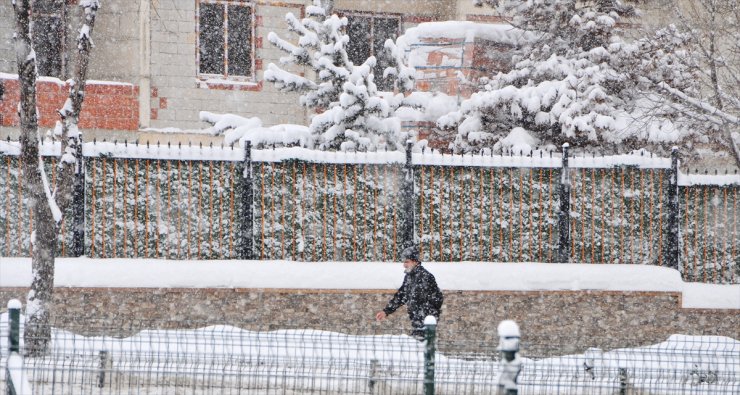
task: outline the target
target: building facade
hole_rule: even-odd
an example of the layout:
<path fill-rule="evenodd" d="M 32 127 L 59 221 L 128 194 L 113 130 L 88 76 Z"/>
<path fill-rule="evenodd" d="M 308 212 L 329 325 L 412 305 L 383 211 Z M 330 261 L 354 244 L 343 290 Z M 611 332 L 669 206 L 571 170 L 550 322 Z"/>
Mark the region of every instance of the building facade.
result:
<path fill-rule="evenodd" d="M 209 139 L 202 135 L 190 134 L 209 126 L 199 119 L 199 112 L 232 113 L 250 117 L 257 116 L 267 125 L 286 123 L 308 124 L 310 115 L 298 102 L 298 95 L 281 92 L 263 80 L 263 72 L 269 63 L 278 63 L 283 53 L 267 41 L 270 31 L 288 39 L 297 37 L 288 31 L 285 16 L 289 11 L 300 18 L 312 0 L 146 0 L 134 1 L 113 0 L 102 2 L 92 36 L 95 46 L 92 52 L 86 94 L 80 125 L 86 132 L 86 139 L 165 140 L 184 135 L 191 139 Z M 349 56 L 356 63 L 378 53 L 386 39 L 395 38 L 409 28 L 423 22 L 453 20 L 500 21 L 492 9 L 474 7 L 470 0 L 411 0 L 400 2 L 369 0 L 335 0 L 335 11 L 348 18 Z M 56 0 L 44 9 L 34 8 L 35 30 L 52 33 L 35 35 L 39 73 L 38 100 L 41 128 L 52 128 L 58 117 L 55 111 L 63 105 L 68 89 L 67 79 L 73 72 L 73 52 L 80 16 L 76 1 Z M 0 80 L 3 92 L 0 108 L 0 138 L 16 138 L 18 121 L 16 112 L 18 97 L 17 69 L 12 37 L 14 32 L 14 13 L 10 2 L 1 2 L 0 9 Z M 380 88 L 389 89 L 388 82 L 379 79 Z"/>

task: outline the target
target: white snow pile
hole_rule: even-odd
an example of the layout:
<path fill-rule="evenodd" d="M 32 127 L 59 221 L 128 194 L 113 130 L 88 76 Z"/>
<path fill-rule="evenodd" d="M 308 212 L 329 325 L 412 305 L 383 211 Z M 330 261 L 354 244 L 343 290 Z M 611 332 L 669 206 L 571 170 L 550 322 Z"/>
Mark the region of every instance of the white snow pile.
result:
<path fill-rule="evenodd" d="M 311 134 L 308 127 L 294 124 L 281 124 L 269 127 L 263 127 L 261 120 L 257 117 L 247 118 L 233 114 L 218 114 L 201 110 L 199 114 L 200 119 L 214 125 L 206 131 L 212 134 L 219 135 L 223 134 L 225 143 L 229 145 L 238 142 L 241 147 L 245 141 L 251 141 L 253 148 L 260 148 L 274 146 L 292 146 L 309 147 L 313 145 Z"/>

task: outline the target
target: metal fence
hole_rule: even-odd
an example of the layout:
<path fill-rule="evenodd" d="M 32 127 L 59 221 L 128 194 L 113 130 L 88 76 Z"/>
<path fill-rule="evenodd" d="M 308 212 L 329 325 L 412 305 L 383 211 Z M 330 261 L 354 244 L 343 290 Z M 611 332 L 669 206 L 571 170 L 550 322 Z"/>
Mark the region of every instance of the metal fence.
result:
<path fill-rule="evenodd" d="M 564 253 L 568 262 L 670 265 L 679 269 L 686 280 L 735 284 L 740 278 L 740 235 L 738 231 L 738 195 L 740 176 L 705 175 L 698 182 L 672 168 L 670 159 L 637 155 L 617 157 L 571 157 L 566 178 L 560 153 L 538 151 L 504 156 L 413 154 L 406 163 L 403 153 L 331 153 L 297 149 L 251 150 L 247 161 L 244 149 L 231 147 L 147 146 L 135 144 L 87 143 L 84 148 L 86 166 L 84 204 L 84 254 L 93 257 L 145 257 L 179 259 L 258 259 L 384 261 L 394 260 L 401 244 L 406 242 L 406 218 L 413 216 L 413 237 L 420 245 L 423 261 L 517 261 L 560 262 Z M 33 222 L 22 187 L 17 144 L 0 142 L 0 213 L 5 220 L 0 226 L 0 256 L 28 256 Z M 62 224 L 62 238 L 58 250 L 63 255 L 74 255 L 70 210 Z M 53 157 L 45 157 L 52 184 L 56 177 Z M 677 210 L 669 208 L 669 191 L 677 191 Z M 668 259 L 667 247 L 676 244 L 678 260 Z M 413 174 L 412 192 L 406 192 L 408 168 Z M 673 172 L 690 183 L 671 184 Z M 671 220 L 677 223 L 679 232 L 671 233 Z M 50 144 L 43 149 L 48 156 L 55 152 Z"/>
<path fill-rule="evenodd" d="M 4 343 L 0 355 L 0 372 L 10 368 L 16 382 L 25 381 L 35 394 L 417 394 L 496 394 L 502 367 L 501 357 L 493 344 L 456 353 L 445 353 L 445 349 L 465 350 L 469 345 L 451 343 L 443 337 L 424 342 L 402 334 L 400 329 L 368 334 L 341 333 L 307 329 L 248 330 L 222 325 L 197 327 L 197 323 L 180 323 L 197 329 L 165 330 L 149 329 L 121 336 L 132 329 L 105 325 L 53 330 L 49 353 L 40 357 L 25 357 L 21 363 L 7 364 L 7 348 Z M 662 343 L 633 348 L 606 350 L 591 348 L 576 354 L 545 358 L 526 353 L 536 345 L 528 344 L 524 333 L 518 394 L 737 394 L 740 390 L 740 341 L 723 337 L 674 335 Z M 0 334 L 6 339 L 7 321 L 0 320 Z M 4 388 L 9 376 L 0 373 L 0 388 Z M 92 331 L 98 335 L 81 335 Z"/>

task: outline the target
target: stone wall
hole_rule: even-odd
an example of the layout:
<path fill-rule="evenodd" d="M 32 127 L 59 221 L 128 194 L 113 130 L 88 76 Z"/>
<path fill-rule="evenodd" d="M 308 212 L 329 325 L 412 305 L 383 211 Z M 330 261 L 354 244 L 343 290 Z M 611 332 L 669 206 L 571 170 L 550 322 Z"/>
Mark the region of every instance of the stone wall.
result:
<path fill-rule="evenodd" d="M 740 313 L 736 310 L 682 309 L 679 293 L 653 292 L 575 291 L 539 292 L 491 291 L 487 292 L 447 291 L 439 329 L 439 344 L 442 351 L 448 353 L 494 353 L 496 342 L 496 327 L 502 319 L 515 319 L 521 326 L 525 354 L 533 357 L 583 352 L 588 346 L 606 349 L 653 344 L 664 341 L 672 334 L 703 335 L 719 335 L 740 339 Z M 127 336 L 145 328 L 185 328 L 216 324 L 227 324 L 254 330 L 272 330 L 282 328 L 312 328 L 356 334 L 399 333 L 408 332 L 409 326 L 403 307 L 382 324 L 374 321 L 374 313 L 383 307 L 394 291 L 387 290 L 292 290 L 270 289 L 184 289 L 56 288 L 54 310 L 56 326 L 91 335 L 104 333 Z M 24 299 L 25 288 L 1 288 L 0 304 L 3 310 L 10 298 Z"/>

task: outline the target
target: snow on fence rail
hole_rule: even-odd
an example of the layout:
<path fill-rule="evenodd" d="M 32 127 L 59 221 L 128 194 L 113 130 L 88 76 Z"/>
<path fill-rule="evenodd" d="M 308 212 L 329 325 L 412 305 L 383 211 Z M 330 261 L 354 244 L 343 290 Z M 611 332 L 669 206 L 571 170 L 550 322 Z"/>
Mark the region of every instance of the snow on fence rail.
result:
<path fill-rule="evenodd" d="M 678 266 L 687 280 L 711 282 L 737 282 L 740 277 L 740 241 L 737 194 L 740 189 L 740 175 L 678 175 L 678 209 L 674 215 L 668 203 L 672 170 L 671 160 L 640 152 L 631 155 L 568 158 L 568 192 L 561 190 L 562 154 L 536 150 L 528 155 L 445 155 L 427 151 L 410 154 L 410 164 L 403 152 L 351 153 L 314 151 L 301 148 L 252 149 L 249 163 L 245 161 L 246 151 L 240 147 L 155 145 L 97 142 L 85 144 L 85 217 L 84 246 L 74 247 L 67 219 L 62 224 L 61 255 L 74 255 L 75 249 L 93 257 L 141 257 L 183 259 L 220 259 L 239 258 L 317 261 L 334 260 L 381 261 L 395 260 L 399 246 L 405 242 L 407 210 L 413 210 L 413 237 L 419 243 L 424 261 L 520 261 L 559 262 L 564 254 L 569 262 L 628 263 Z M 0 142 L 0 180 L 0 215 L 7 219 L 0 227 L 0 256 L 28 256 L 32 223 L 24 195 L 18 161 L 19 143 Z M 678 264 L 672 261 L 666 251 L 672 239 L 678 247 Z M 55 181 L 54 157 L 45 158 L 51 181 Z M 58 152 L 58 145 L 44 144 L 41 151 L 48 155 Z M 678 222 L 679 235 L 670 234 L 671 219 Z M 405 184 L 405 172 L 413 171 L 413 186 Z M 561 216 L 563 200 L 568 202 L 567 216 Z"/>
<path fill-rule="evenodd" d="M 53 327 L 49 353 L 41 357 L 25 357 L 21 373 L 36 394 L 63 393 L 128 394 L 134 393 L 253 394 L 421 394 L 424 388 L 426 344 L 408 336 L 390 333 L 342 333 L 306 329 L 248 330 L 222 325 L 198 327 L 197 323 L 178 322 L 196 329 L 151 329 L 131 332 L 131 328 L 85 326 L 64 330 Z M 538 345 L 522 343 L 522 368 L 518 383 L 519 394 L 589 394 L 646 393 L 657 395 L 737 394 L 740 389 L 740 342 L 727 337 L 671 335 L 665 342 L 640 347 L 605 350 L 590 348 L 579 354 L 543 357 L 527 352 Z M 501 364 L 495 344 L 455 344 L 438 336 L 434 356 L 434 394 L 496 394 Z M 4 371 L 6 346 L 0 352 L 0 371 Z M 7 320 L 0 319 L 0 334 L 7 334 Z M 5 379 L 0 373 L 0 386 Z M 99 334 L 85 336 L 81 332 Z"/>

